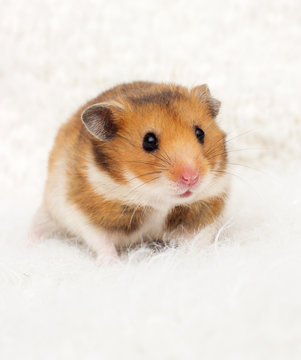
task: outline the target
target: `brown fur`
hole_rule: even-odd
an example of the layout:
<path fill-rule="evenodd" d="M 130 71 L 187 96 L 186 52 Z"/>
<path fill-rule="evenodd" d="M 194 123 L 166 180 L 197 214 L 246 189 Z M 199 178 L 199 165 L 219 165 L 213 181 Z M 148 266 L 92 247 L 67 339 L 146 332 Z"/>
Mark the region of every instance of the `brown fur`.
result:
<path fill-rule="evenodd" d="M 215 218 L 219 216 L 224 207 L 224 198 L 213 198 L 208 201 L 200 201 L 196 202 L 189 206 L 177 206 L 170 211 L 166 220 L 166 230 L 170 232 L 178 229 L 179 227 L 184 229 L 189 232 L 195 232 L 199 230 L 212 223 Z"/>

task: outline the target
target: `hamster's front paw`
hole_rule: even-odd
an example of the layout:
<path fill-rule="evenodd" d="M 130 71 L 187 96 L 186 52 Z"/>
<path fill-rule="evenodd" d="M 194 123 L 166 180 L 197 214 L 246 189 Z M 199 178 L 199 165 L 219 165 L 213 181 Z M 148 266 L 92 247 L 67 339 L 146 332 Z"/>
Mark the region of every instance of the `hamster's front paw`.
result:
<path fill-rule="evenodd" d="M 119 259 L 119 257 L 115 247 L 111 247 L 113 248 L 102 249 L 104 250 L 98 252 L 96 258 L 96 260 L 97 266 L 101 267 L 111 265 L 118 263 Z"/>

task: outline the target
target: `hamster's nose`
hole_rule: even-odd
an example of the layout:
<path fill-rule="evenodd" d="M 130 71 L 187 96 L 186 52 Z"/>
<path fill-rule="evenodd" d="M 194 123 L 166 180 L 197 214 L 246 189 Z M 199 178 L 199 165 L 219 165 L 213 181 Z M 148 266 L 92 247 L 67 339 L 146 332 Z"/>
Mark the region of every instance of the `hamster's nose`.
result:
<path fill-rule="evenodd" d="M 190 186 L 196 184 L 199 179 L 199 174 L 197 170 L 192 168 L 185 168 L 182 172 L 179 178 L 179 182 L 182 184 Z"/>

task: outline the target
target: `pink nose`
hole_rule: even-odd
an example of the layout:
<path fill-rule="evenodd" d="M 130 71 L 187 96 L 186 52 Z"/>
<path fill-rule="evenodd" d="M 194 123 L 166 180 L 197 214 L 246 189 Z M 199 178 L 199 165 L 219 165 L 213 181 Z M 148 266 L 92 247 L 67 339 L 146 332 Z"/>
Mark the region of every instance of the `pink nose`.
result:
<path fill-rule="evenodd" d="M 197 170 L 188 168 L 184 170 L 180 176 L 179 181 L 182 184 L 190 186 L 190 185 L 194 185 L 199 180 L 199 176 Z"/>

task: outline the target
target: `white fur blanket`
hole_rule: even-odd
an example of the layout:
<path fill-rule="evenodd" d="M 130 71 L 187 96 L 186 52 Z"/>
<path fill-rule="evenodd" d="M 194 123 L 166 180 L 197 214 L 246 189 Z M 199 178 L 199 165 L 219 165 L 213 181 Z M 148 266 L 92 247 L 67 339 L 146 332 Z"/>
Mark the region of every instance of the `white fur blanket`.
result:
<path fill-rule="evenodd" d="M 300 359 L 301 355 L 301 102 L 300 92 L 301 36 L 300 22 L 301 4 L 299 0 L 223 1 L 108 1 L 100 0 L 54 1 L 21 0 L 17 1 L 2 1 L 0 20 L 0 102 L 1 106 L 0 135 L 0 359 L 182 359 L 274 359 Z M 232 192 L 225 223 L 213 245 L 205 249 L 199 249 L 197 240 L 179 248 L 170 248 L 157 253 L 143 247 L 123 256 L 119 265 L 99 269 L 88 253 L 59 239 L 49 239 L 32 248 L 26 247 L 26 233 L 31 216 L 41 200 L 48 153 L 58 126 L 84 101 L 116 83 L 138 79 L 175 82 L 190 86 L 206 82 L 214 95 L 224 102 L 219 122 L 229 134 L 233 179 Z"/>

